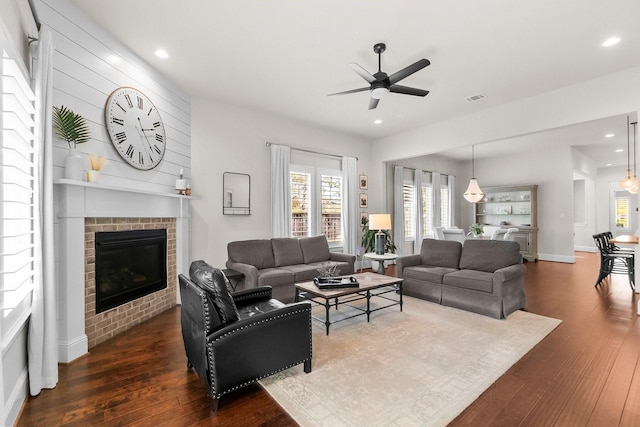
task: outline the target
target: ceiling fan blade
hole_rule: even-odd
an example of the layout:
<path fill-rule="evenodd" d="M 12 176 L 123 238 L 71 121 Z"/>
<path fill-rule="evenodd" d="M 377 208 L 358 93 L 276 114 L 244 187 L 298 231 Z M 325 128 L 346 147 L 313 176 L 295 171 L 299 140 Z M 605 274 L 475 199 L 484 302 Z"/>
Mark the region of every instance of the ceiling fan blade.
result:
<path fill-rule="evenodd" d="M 426 59 L 420 59 L 420 60 L 409 66 L 389 76 L 389 80 L 392 85 L 429 65 L 430 65 L 430 61 Z"/>
<path fill-rule="evenodd" d="M 376 108 L 379 102 L 379 99 L 373 98 L 373 96 L 370 100 L 368 109 L 371 110 Z"/>
<path fill-rule="evenodd" d="M 372 82 L 376 81 L 375 77 L 358 64 L 353 62 L 352 62 L 348 64 L 348 67 L 354 71 L 359 75 L 366 81 L 369 83 L 374 83 Z"/>
<path fill-rule="evenodd" d="M 370 90 L 370 87 L 364 87 L 366 88 L 361 88 L 349 90 L 346 91 L 329 94 L 326 96 L 340 95 L 354 93 L 359 92 L 366 91 Z"/>
<path fill-rule="evenodd" d="M 410 87 L 399 85 L 393 85 L 389 87 L 389 91 L 395 93 L 411 95 L 425 97 L 429 92 L 430 91 Z"/>

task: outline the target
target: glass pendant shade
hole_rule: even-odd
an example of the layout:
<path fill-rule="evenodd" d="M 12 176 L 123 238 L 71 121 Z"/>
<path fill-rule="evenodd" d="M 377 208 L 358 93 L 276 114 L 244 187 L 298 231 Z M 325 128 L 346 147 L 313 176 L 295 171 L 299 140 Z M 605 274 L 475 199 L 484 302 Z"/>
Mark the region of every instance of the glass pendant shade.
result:
<path fill-rule="evenodd" d="M 619 181 L 619 184 L 621 188 L 627 190 L 633 186 L 633 179 L 631 176 L 631 170 L 627 168 L 626 177 Z"/>
<path fill-rule="evenodd" d="M 479 202 L 484 196 L 484 194 L 480 188 L 476 179 L 477 178 L 471 178 L 469 185 L 467 189 L 464 194 L 464 197 L 468 202 L 475 203 Z"/>

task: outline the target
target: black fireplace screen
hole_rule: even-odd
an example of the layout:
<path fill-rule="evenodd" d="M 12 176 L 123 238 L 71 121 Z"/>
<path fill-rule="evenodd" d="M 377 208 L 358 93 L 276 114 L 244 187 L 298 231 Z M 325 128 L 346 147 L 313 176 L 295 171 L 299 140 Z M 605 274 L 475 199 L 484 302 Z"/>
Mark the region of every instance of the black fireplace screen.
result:
<path fill-rule="evenodd" d="M 105 311 L 167 287 L 167 237 L 166 230 L 139 230 L 108 232 L 96 232 L 95 239 L 96 259 L 95 263 L 96 277 L 96 314 Z"/>

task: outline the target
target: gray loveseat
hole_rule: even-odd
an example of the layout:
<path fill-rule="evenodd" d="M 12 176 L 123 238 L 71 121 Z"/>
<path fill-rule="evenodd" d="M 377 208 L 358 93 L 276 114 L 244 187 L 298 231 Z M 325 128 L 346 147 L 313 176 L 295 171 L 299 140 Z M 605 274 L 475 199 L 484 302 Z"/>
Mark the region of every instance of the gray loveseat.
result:
<path fill-rule="evenodd" d="M 260 286 L 272 286 L 273 298 L 285 302 L 292 302 L 295 298 L 295 291 L 294 284 L 310 280 L 319 275 L 319 269 L 328 265 L 337 265 L 337 275 L 348 275 L 354 273 L 355 255 L 330 252 L 327 240 L 324 235 L 305 238 L 277 238 L 229 242 L 227 246 L 228 253 L 227 268 L 235 270 L 244 274 L 244 278 L 238 283 L 238 290 L 254 288 Z"/>
<path fill-rule="evenodd" d="M 525 307 L 525 296 L 523 286 L 525 268 L 518 243 L 511 241 L 485 240 L 468 240 L 462 243 L 455 241 L 423 239 L 420 254 L 398 257 L 397 262 L 397 275 L 404 279 L 403 286 L 404 294 L 424 299 L 444 305 L 478 313 L 496 318 L 506 318 L 510 313 Z"/>

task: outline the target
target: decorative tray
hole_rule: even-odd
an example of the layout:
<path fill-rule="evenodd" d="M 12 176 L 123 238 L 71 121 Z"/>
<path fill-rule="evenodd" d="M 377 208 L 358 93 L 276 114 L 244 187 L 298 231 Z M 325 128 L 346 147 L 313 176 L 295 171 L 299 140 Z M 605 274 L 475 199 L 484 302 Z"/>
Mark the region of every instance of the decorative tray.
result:
<path fill-rule="evenodd" d="M 339 277 L 317 277 L 313 279 L 315 285 L 320 289 L 345 288 L 355 287 L 359 287 L 359 282 L 352 276 L 346 276 L 342 277 L 338 276 Z"/>

